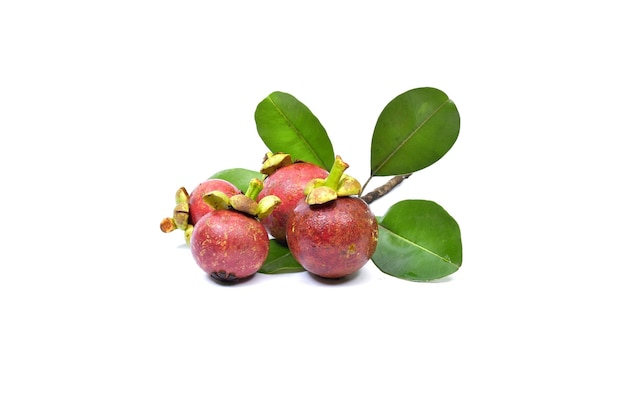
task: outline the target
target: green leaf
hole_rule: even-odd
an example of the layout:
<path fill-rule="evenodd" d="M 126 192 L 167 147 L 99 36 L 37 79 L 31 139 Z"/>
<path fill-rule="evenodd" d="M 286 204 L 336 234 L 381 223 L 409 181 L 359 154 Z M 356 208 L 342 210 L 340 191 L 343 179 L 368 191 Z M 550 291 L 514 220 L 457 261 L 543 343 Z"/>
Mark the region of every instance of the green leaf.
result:
<path fill-rule="evenodd" d="M 422 169 L 431 165 L 441 158 L 454 144 L 458 136 L 460 128 L 460 116 L 454 103 L 441 91 L 434 88 L 425 87 L 410 90 L 394 98 L 382 111 L 377 121 L 372 138 L 371 149 L 371 176 L 382 176 L 408 174 Z"/>
<path fill-rule="evenodd" d="M 248 188 L 251 179 L 256 178 L 263 180 L 264 175 L 257 171 L 253 171 L 248 169 L 242 168 L 233 168 L 229 169 L 223 170 L 214 174 L 208 178 L 215 179 L 213 178 L 222 179 L 228 181 L 234 185 L 240 190 L 245 193 Z"/>
<path fill-rule="evenodd" d="M 274 153 L 283 152 L 291 154 L 294 159 L 310 162 L 329 170 L 334 162 L 334 152 L 331 142 L 325 129 L 317 118 L 305 105 L 289 94 L 281 92 L 274 92 L 258 104 L 254 115 L 258 133 L 270 151 Z"/>
<path fill-rule="evenodd" d="M 304 271 L 304 268 L 295 260 L 287 246 L 278 243 L 275 239 L 270 239 L 270 250 L 266 259 L 259 272 L 269 274 Z"/>
<path fill-rule="evenodd" d="M 462 261 L 462 247 L 460 231 L 458 224 L 442 207 L 432 201 L 420 200 L 403 200 L 391 206 L 385 215 L 379 218 L 379 239 L 377 247 L 372 259 L 373 263 L 383 272 L 396 277 L 413 281 L 428 281 L 444 277 L 455 272 L 460 268 Z"/>

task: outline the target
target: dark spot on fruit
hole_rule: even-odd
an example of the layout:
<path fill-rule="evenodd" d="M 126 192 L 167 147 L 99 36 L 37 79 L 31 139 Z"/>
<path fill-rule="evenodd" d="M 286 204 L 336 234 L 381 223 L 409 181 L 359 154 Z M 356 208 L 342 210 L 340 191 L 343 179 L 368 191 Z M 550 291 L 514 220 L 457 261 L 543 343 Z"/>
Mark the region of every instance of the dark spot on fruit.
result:
<path fill-rule="evenodd" d="M 225 271 L 218 271 L 210 274 L 211 278 L 219 282 L 229 284 L 235 283 L 239 281 L 239 279 L 235 274 L 229 273 Z"/>

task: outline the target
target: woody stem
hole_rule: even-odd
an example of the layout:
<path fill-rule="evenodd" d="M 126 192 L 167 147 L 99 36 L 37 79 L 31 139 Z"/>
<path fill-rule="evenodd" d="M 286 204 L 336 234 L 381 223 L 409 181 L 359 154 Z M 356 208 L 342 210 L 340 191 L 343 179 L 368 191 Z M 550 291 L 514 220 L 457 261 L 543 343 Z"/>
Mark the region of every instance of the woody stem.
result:
<path fill-rule="evenodd" d="M 376 188 L 370 192 L 360 198 L 370 205 L 374 201 L 382 197 L 387 194 L 393 189 L 399 185 L 403 181 L 411 176 L 411 174 L 406 174 L 404 175 L 398 175 L 393 177 L 386 183 L 381 186 Z"/>

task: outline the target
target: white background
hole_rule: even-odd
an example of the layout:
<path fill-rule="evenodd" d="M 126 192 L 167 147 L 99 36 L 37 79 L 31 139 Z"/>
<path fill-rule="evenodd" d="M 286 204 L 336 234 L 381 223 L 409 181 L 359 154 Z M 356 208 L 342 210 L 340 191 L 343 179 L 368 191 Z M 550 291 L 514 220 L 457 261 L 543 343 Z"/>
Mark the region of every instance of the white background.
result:
<path fill-rule="evenodd" d="M 106 1 L 3 2 L 0 8 L 0 106 L 2 247 L 0 273 L 0 415 L 7 416 L 271 416 L 465 416 L 626 416 L 624 225 L 624 24 L 618 2 L 601 1 L 451 2 L 227 2 Z M 172 211 L 174 190 L 183 185 L 190 188 L 216 171 L 237 166 L 256 170 L 266 149 L 257 135 L 253 115 L 256 104 L 276 89 L 295 95 L 319 117 L 352 175 L 364 182 L 369 172 L 369 143 L 378 114 L 391 99 L 409 89 L 426 86 L 442 89 L 458 105 L 462 130 L 455 145 L 441 161 L 420 172 L 371 208 L 380 216 L 391 203 L 408 198 L 430 199 L 442 205 L 461 225 L 465 257 L 460 271 L 436 283 L 412 283 L 381 274 L 371 262 L 352 278 L 336 286 L 320 283 L 307 274 L 260 275 L 240 286 L 223 287 L 212 282 L 195 264 L 179 233 L 161 234 L 157 224 Z"/>

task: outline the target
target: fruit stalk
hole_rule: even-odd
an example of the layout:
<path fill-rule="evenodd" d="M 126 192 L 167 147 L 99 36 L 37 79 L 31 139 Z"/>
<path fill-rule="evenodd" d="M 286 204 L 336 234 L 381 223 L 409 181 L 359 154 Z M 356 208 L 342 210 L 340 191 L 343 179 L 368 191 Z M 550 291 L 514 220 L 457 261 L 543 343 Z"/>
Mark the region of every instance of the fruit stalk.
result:
<path fill-rule="evenodd" d="M 349 165 L 345 162 L 337 155 L 327 178 L 325 179 L 315 179 L 309 182 L 305 188 L 306 202 L 309 204 L 323 204 L 335 200 L 341 196 L 358 195 L 361 191 L 361 185 L 355 178 L 344 174 Z"/>
<path fill-rule="evenodd" d="M 336 191 L 339 187 L 339 183 L 343 174 L 349 166 L 347 163 L 342 160 L 340 156 L 336 156 L 335 160 L 327 178 L 324 180 L 324 185 Z"/>

